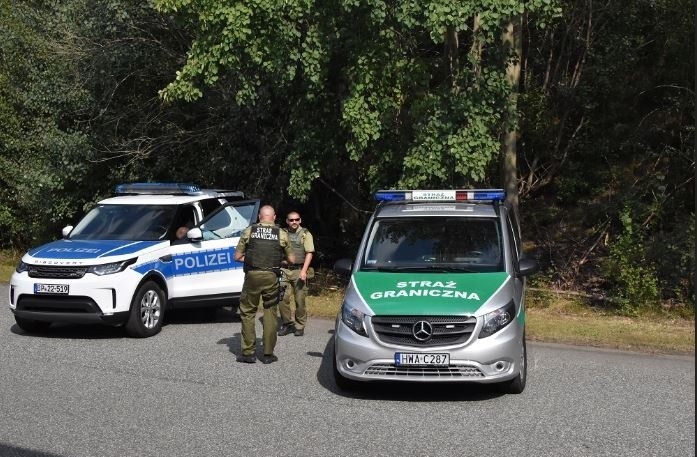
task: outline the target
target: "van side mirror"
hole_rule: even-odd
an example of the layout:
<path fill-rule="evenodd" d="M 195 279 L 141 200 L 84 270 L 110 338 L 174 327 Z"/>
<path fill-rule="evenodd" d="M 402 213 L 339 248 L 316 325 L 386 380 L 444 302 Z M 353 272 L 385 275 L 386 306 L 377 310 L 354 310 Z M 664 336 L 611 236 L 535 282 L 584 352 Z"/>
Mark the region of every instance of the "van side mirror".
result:
<path fill-rule="evenodd" d="M 62 230 L 62 237 L 67 239 L 70 233 L 73 229 L 74 227 L 71 225 L 67 225 L 69 226 L 65 226 Z"/>
<path fill-rule="evenodd" d="M 350 276 L 352 268 L 352 263 L 351 259 L 345 258 L 337 260 L 334 264 L 333 268 L 334 272 L 341 276 L 346 277 Z"/>
<path fill-rule="evenodd" d="M 539 271 L 539 263 L 533 259 L 524 258 L 519 260 L 517 272 L 519 276 L 526 276 L 531 275 Z"/>

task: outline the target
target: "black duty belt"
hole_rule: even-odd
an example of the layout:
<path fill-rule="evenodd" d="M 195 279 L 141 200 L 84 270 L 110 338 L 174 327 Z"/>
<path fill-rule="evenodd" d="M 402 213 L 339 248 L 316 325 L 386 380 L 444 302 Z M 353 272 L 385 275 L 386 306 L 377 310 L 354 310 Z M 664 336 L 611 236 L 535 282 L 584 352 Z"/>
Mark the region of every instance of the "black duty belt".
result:
<path fill-rule="evenodd" d="M 245 272 L 250 271 L 266 271 L 278 273 L 279 269 L 278 267 L 272 267 L 268 268 L 256 267 L 250 265 L 246 265 L 245 264 L 244 269 Z"/>

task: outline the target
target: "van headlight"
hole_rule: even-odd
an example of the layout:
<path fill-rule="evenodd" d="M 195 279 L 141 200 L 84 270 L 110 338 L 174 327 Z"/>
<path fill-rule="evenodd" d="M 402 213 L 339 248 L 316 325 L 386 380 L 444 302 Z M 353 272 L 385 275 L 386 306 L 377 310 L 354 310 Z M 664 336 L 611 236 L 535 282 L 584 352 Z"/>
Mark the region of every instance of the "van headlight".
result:
<path fill-rule="evenodd" d="M 18 273 L 20 273 L 25 272 L 29 270 L 29 265 L 24 262 L 20 260 L 20 261 L 16 267 L 15 271 Z"/>
<path fill-rule="evenodd" d="M 86 272 L 95 274 L 100 276 L 112 274 L 117 273 L 123 271 L 127 267 L 135 262 L 137 258 L 133 258 L 128 260 L 99 265 L 89 266 Z"/>
<path fill-rule="evenodd" d="M 364 324 L 364 320 L 365 314 L 358 309 L 349 307 L 346 303 L 343 303 L 341 310 L 341 319 L 344 324 L 359 335 L 367 337 L 367 335 Z"/>
<path fill-rule="evenodd" d="M 513 300 L 512 300 L 504 306 L 484 315 L 484 324 L 479 334 L 479 338 L 484 338 L 492 335 L 507 326 L 513 319 L 515 315 L 515 306 Z"/>

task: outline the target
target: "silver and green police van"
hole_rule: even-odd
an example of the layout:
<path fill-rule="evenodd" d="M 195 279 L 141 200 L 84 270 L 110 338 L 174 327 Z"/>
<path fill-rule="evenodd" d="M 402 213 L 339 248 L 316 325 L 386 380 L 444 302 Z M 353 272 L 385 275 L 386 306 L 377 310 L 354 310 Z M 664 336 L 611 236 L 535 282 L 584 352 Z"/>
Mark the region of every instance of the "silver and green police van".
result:
<path fill-rule="evenodd" d="M 504 190 L 400 190 L 380 191 L 375 195 L 379 203 L 367 226 L 355 260 L 341 259 L 333 267 L 339 273 L 351 276 L 336 322 L 333 359 L 335 380 L 340 388 L 354 388 L 362 381 L 393 380 L 397 381 L 497 383 L 507 393 L 521 393 L 526 386 L 527 358 L 525 335 L 525 278 L 539 269 L 536 261 L 522 258 L 521 241 L 515 216 L 504 202 Z"/>

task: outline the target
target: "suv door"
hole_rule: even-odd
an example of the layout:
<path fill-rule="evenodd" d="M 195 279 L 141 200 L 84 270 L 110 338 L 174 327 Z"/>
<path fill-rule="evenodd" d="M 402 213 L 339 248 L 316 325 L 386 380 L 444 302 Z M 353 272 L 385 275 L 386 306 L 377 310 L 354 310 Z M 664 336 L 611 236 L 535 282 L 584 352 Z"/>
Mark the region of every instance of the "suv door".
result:
<path fill-rule="evenodd" d="M 242 231 L 256 221 L 260 204 L 259 200 L 246 200 L 225 204 L 212 213 L 198 225 L 203 234 L 203 239 L 172 245 L 171 273 L 168 277 L 169 298 L 174 306 L 219 306 L 231 304 L 239 298 L 244 278 L 242 263 L 234 262 L 234 253 Z"/>

